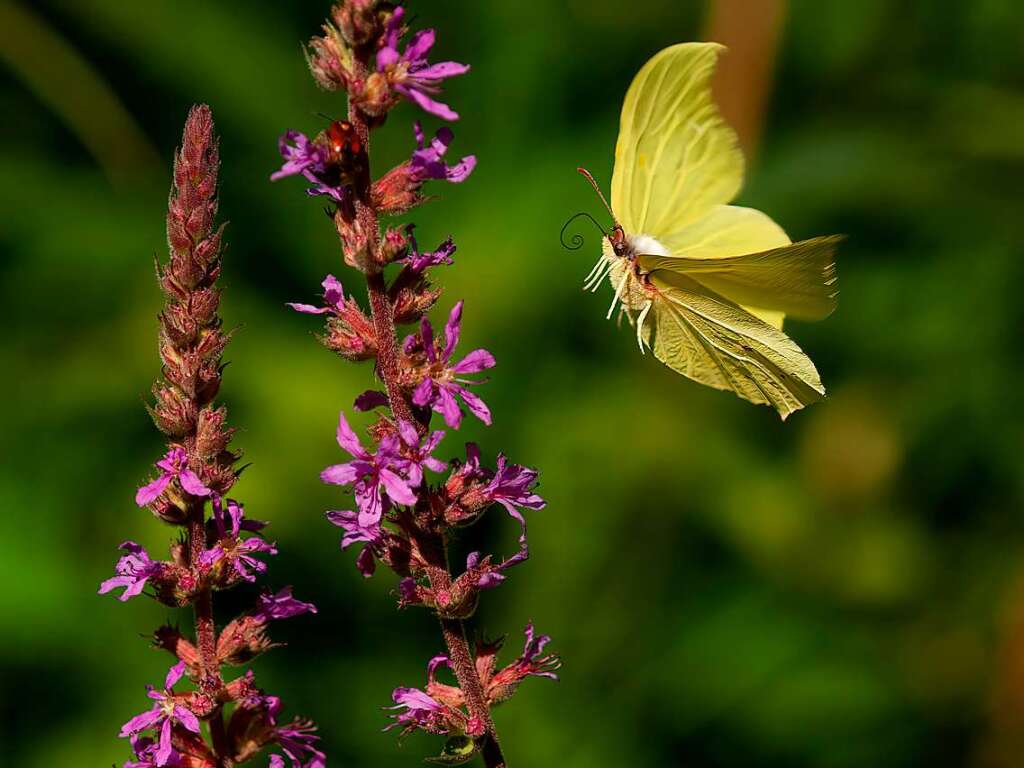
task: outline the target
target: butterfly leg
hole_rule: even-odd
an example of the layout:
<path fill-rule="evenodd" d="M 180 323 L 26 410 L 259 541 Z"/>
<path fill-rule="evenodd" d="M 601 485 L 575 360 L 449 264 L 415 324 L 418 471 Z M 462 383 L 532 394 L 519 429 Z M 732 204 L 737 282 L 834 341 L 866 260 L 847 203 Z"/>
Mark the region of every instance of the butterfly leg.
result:
<path fill-rule="evenodd" d="M 643 328 L 648 314 L 654 302 L 649 299 L 644 305 L 636 321 L 637 333 L 637 339 L 638 345 L 642 354 L 645 354 L 643 335 Z"/>
<path fill-rule="evenodd" d="M 610 319 L 621 296 L 626 283 L 631 274 L 629 269 L 623 270 L 623 275 L 618 284 L 615 290 L 612 301 L 606 316 L 606 320 Z"/>

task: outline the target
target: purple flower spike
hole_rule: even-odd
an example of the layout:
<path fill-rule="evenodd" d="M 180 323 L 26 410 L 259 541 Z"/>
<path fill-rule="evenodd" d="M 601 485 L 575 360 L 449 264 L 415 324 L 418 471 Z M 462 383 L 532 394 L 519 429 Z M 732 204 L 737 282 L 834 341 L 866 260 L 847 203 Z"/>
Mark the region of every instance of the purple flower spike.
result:
<path fill-rule="evenodd" d="M 449 128 L 444 127 L 437 131 L 428 146 L 421 124 L 417 121 L 414 125 L 414 133 L 417 144 L 417 150 L 413 152 L 410 163 L 413 175 L 417 181 L 422 182 L 430 179 L 461 183 L 472 173 L 477 163 L 475 155 L 464 156 L 455 166 L 448 166 L 444 159 L 450 145 L 454 139 L 454 134 Z"/>
<path fill-rule="evenodd" d="M 324 305 L 319 307 L 313 305 L 301 303 L 289 303 L 285 305 L 298 312 L 308 314 L 325 314 L 329 313 L 340 314 L 344 307 L 344 300 L 343 287 L 340 281 L 329 273 L 322 282 Z"/>
<path fill-rule="evenodd" d="M 435 42 L 436 36 L 434 29 L 423 30 L 413 35 L 403 53 L 398 50 L 405 10 L 399 6 L 392 14 L 384 40 L 384 44 L 377 54 L 377 70 L 386 74 L 395 90 L 431 114 L 445 120 L 457 120 L 459 115 L 446 105 L 429 97 L 440 92 L 441 83 L 448 78 L 464 74 L 469 71 L 470 66 L 449 61 L 430 65 L 426 59 Z"/>
<path fill-rule="evenodd" d="M 396 471 L 404 468 L 404 460 L 398 455 L 398 439 L 392 436 L 382 439 L 375 454 L 368 453 L 341 412 L 337 432 L 338 445 L 354 457 L 353 461 L 328 467 L 321 474 L 322 481 L 329 484 L 354 486 L 356 500 L 359 507 L 359 524 L 366 529 L 381 520 L 386 499 L 405 505 L 414 505 L 417 499 L 407 480 Z M 383 487 L 384 496 L 380 493 Z"/>
<path fill-rule="evenodd" d="M 158 691 L 152 686 L 148 686 L 148 695 L 155 703 L 151 709 L 134 717 L 123 725 L 119 735 L 123 738 L 136 736 L 145 731 L 160 729 L 159 743 L 154 753 L 153 765 L 160 767 L 174 764 L 170 761 L 178 756 L 172 745 L 172 730 L 174 725 L 179 725 L 196 734 L 201 734 L 198 717 L 181 704 L 172 689 L 184 674 L 186 666 L 183 661 L 170 668 L 165 680 L 164 691 Z"/>
<path fill-rule="evenodd" d="M 453 256 L 457 249 L 450 235 L 434 252 L 420 252 L 414 234 L 414 224 L 409 224 L 406 228 L 406 235 L 409 241 L 409 254 L 399 261 L 412 271 L 420 274 L 430 267 L 445 265 L 450 265 L 454 263 Z"/>
<path fill-rule="evenodd" d="M 345 195 L 345 188 L 340 182 L 340 178 L 332 178 L 327 148 L 311 140 L 301 132 L 289 130 L 279 138 L 279 150 L 285 161 L 282 167 L 270 177 L 272 182 L 292 175 L 301 175 L 314 186 L 307 189 L 308 196 L 326 196 L 338 202 L 343 202 Z"/>
<path fill-rule="evenodd" d="M 162 562 L 151 560 L 143 547 L 133 541 L 125 541 L 118 548 L 128 553 L 120 558 L 115 567 L 116 576 L 102 582 L 98 594 L 104 594 L 119 587 L 125 587 L 124 592 L 117 598 L 122 602 L 140 594 L 144 588 L 149 578 L 159 573 L 165 567 Z"/>
<path fill-rule="evenodd" d="M 433 327 L 427 318 L 422 318 L 419 339 L 428 363 L 428 373 L 413 393 L 412 400 L 418 407 L 429 407 L 443 416 L 449 428 L 458 429 L 461 424 L 462 412 L 455 397 L 460 398 L 469 411 L 486 425 L 491 425 L 491 412 L 484 402 L 462 385 L 473 385 L 481 382 L 461 378 L 465 374 L 478 373 L 493 367 L 496 363 L 492 354 L 483 348 L 471 352 L 455 364 L 451 364 L 451 358 L 460 336 L 463 302 L 459 301 L 452 310 L 445 328 L 445 345 L 439 349 L 435 344 Z"/>
<path fill-rule="evenodd" d="M 255 615 L 265 621 L 286 619 L 306 613 L 318 613 L 315 605 L 297 600 L 292 595 L 292 586 L 287 586 L 275 594 L 267 592 L 260 595 L 257 601 L 257 610 Z"/>
<path fill-rule="evenodd" d="M 188 455 L 184 449 L 178 447 L 170 449 L 167 453 L 155 466 L 162 470 L 157 479 L 139 489 L 136 495 L 135 501 L 139 507 L 144 507 L 156 500 L 166 489 L 173 479 L 177 479 L 183 490 L 193 496 L 203 497 L 211 495 L 211 490 L 203 484 L 199 478 L 188 466 Z"/>

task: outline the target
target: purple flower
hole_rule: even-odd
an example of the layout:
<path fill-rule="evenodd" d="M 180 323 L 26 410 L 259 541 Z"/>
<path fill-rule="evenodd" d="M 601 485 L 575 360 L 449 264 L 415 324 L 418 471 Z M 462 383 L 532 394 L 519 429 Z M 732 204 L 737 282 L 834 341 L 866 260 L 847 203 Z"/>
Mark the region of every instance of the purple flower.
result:
<path fill-rule="evenodd" d="M 419 728 L 431 733 L 446 734 L 450 729 L 448 721 L 452 713 L 457 711 L 437 701 L 420 689 L 415 688 L 399 687 L 394 690 L 392 698 L 396 706 L 387 708 L 394 710 L 405 710 L 392 715 L 395 721 L 383 730 L 401 726 L 407 731 Z"/>
<path fill-rule="evenodd" d="M 419 183 L 430 179 L 461 183 L 471 174 L 477 163 L 475 155 L 464 156 L 455 166 L 448 166 L 444 159 L 450 145 L 454 139 L 454 133 L 447 127 L 442 127 L 436 133 L 428 146 L 421 124 L 417 122 L 413 125 L 417 146 L 411 157 L 410 164 L 413 178 Z"/>
<path fill-rule="evenodd" d="M 286 303 L 287 306 L 301 313 L 314 314 L 340 313 L 344 306 L 344 297 L 342 283 L 329 273 L 322 282 L 325 305 L 320 307 L 302 303 Z"/>
<path fill-rule="evenodd" d="M 161 460 L 157 462 L 155 466 L 163 471 L 157 479 L 139 489 L 134 499 L 139 507 L 144 507 L 151 503 L 163 493 L 173 479 L 177 479 L 183 490 L 193 496 L 202 497 L 211 495 L 211 490 L 203 484 L 197 475 L 188 468 L 188 456 L 184 448 L 176 447 L 169 450 Z"/>
<path fill-rule="evenodd" d="M 406 228 L 406 235 L 410 243 L 409 254 L 398 262 L 405 264 L 408 269 L 416 273 L 421 273 L 430 267 L 453 264 L 453 256 L 456 251 L 456 247 L 450 235 L 434 252 L 420 252 L 413 232 L 415 225 L 410 223 Z"/>
<path fill-rule="evenodd" d="M 285 161 L 282 167 L 270 177 L 272 182 L 292 175 L 301 175 L 314 186 L 307 189 L 308 196 L 327 196 L 339 203 L 344 200 L 345 188 L 338 173 L 330 166 L 328 149 L 309 138 L 301 132 L 288 130 L 279 138 L 279 150 Z"/>
<path fill-rule="evenodd" d="M 228 559 L 238 576 L 249 582 L 255 582 L 256 576 L 252 571 L 263 574 L 267 568 L 267 564 L 256 558 L 257 554 L 277 555 L 276 546 L 257 536 L 241 539 L 240 534 L 242 530 L 257 531 L 266 526 L 264 522 L 244 519 L 243 506 L 229 498 L 223 506 L 219 497 L 215 496 L 213 500 L 213 518 L 219 537 L 215 545 L 201 554 L 199 564 L 205 568 L 210 568 L 223 559 Z"/>
<path fill-rule="evenodd" d="M 285 726 L 277 727 L 274 732 L 274 738 L 289 760 L 292 768 L 324 768 L 326 764 L 326 755 L 314 746 L 319 739 L 315 732 L 317 728 L 312 722 L 303 720 L 296 720 Z M 275 754 L 270 756 L 269 768 L 284 768 L 286 763 L 280 755 Z"/>
<path fill-rule="evenodd" d="M 275 594 L 265 592 L 258 597 L 257 604 L 256 617 L 265 621 L 286 619 L 306 613 L 318 613 L 315 605 L 297 600 L 292 595 L 292 586 L 287 586 Z"/>
<path fill-rule="evenodd" d="M 445 79 L 466 73 L 471 67 L 454 62 L 443 62 L 431 65 L 427 62 L 427 56 L 435 42 L 435 32 L 432 28 L 413 34 L 404 52 L 400 53 L 398 47 L 403 30 L 404 8 L 398 6 L 393 13 L 388 25 L 382 47 L 377 54 L 377 70 L 386 73 L 394 89 L 429 113 L 446 120 L 457 120 L 459 115 L 446 105 L 432 99 L 428 94 L 440 93 L 440 85 Z"/>
<path fill-rule="evenodd" d="M 125 587 L 124 592 L 117 598 L 122 602 L 141 593 L 149 578 L 159 573 L 164 567 L 163 562 L 151 560 L 143 547 L 133 541 L 125 541 L 118 548 L 129 553 L 120 557 L 114 569 L 117 575 L 101 583 L 98 593 L 104 594 L 118 587 Z"/>
<path fill-rule="evenodd" d="M 509 514 L 518 520 L 523 520 L 517 506 L 535 510 L 543 509 L 547 502 L 531 490 L 538 477 L 538 472 L 520 465 L 509 463 L 503 454 L 498 455 L 496 473 L 485 490 L 493 500 L 505 507 Z"/>
<path fill-rule="evenodd" d="M 369 528 L 381 519 L 387 498 L 399 504 L 411 505 L 416 503 L 417 497 L 410 487 L 408 481 L 394 470 L 403 468 L 404 464 L 398 453 L 398 439 L 392 435 L 382 439 L 375 454 L 368 453 L 341 412 L 337 432 L 338 445 L 354 457 L 353 461 L 328 467 L 321 474 L 322 482 L 338 485 L 354 485 L 355 496 L 359 510 L 359 525 L 364 528 Z M 383 487 L 385 497 L 380 493 Z"/>
<path fill-rule="evenodd" d="M 149 698 L 155 702 L 151 709 L 134 717 L 122 726 L 120 737 L 134 737 L 144 731 L 160 729 L 159 743 L 153 755 L 153 764 L 158 767 L 172 765 L 171 761 L 177 755 L 172 745 L 172 727 L 177 724 L 196 734 L 200 734 L 200 727 L 198 719 L 191 711 L 178 702 L 172 688 L 183 676 L 186 666 L 183 661 L 170 668 L 165 680 L 163 692 L 158 691 L 152 686 L 147 686 Z"/>
<path fill-rule="evenodd" d="M 354 406 L 355 410 L 362 412 L 370 410 L 377 407 L 387 407 L 389 404 L 389 399 L 385 393 L 377 390 L 367 390 L 358 396 L 354 402 Z"/>
<path fill-rule="evenodd" d="M 527 624 L 525 631 L 526 638 L 522 655 L 512 664 L 524 674 L 558 680 L 558 676 L 555 672 L 561 665 L 561 659 L 555 654 L 543 655 L 544 648 L 549 643 L 551 638 L 545 635 L 536 636 L 532 622 Z"/>
<path fill-rule="evenodd" d="M 450 361 L 460 336 L 463 302 L 459 301 L 452 310 L 445 328 L 445 345 L 441 348 L 435 345 L 434 332 L 430 322 L 425 316 L 421 321 L 419 340 L 428 363 L 427 375 L 413 392 L 412 400 L 418 407 L 431 407 L 434 411 L 442 414 L 447 425 L 455 430 L 461 425 L 462 413 L 456 398 L 460 398 L 470 412 L 487 425 L 491 424 L 491 412 L 482 400 L 463 386 L 480 383 L 462 378 L 464 374 L 477 373 L 493 367 L 495 363 L 494 357 L 486 349 L 476 349 L 454 364 Z M 411 346 L 407 340 L 407 349 Z"/>
<path fill-rule="evenodd" d="M 364 525 L 361 521 L 362 516 L 358 512 L 347 510 L 340 511 L 328 511 L 326 515 L 329 522 L 343 529 L 343 534 L 341 544 L 343 550 L 358 542 L 367 542 L 356 559 L 357 567 L 364 577 L 368 578 L 373 575 L 376 565 L 374 558 L 374 548 L 379 547 L 383 542 L 383 532 L 379 521 L 369 521 Z"/>
<path fill-rule="evenodd" d="M 432 455 L 445 433 L 439 429 L 428 434 L 425 438 L 421 438 L 415 426 L 410 422 L 399 420 L 398 425 L 399 437 L 403 446 L 401 454 L 405 463 L 405 470 L 410 486 L 414 488 L 419 486 L 423 480 L 423 468 L 425 467 L 437 473 L 444 472 L 448 465 Z"/>

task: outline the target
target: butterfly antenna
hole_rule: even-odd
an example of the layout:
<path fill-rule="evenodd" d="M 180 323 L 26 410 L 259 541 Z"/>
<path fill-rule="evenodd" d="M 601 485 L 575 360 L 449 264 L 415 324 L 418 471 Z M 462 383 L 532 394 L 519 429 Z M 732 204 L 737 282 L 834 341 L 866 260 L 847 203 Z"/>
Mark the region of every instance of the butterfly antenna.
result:
<path fill-rule="evenodd" d="M 560 243 L 566 250 L 575 251 L 583 247 L 585 241 L 583 235 L 579 233 L 574 234 L 568 243 L 565 238 L 566 231 L 575 220 L 581 217 L 585 217 L 591 220 L 591 221 L 606 238 L 609 234 L 592 215 L 587 212 L 579 212 L 570 217 L 563 226 L 560 235 Z"/>
<path fill-rule="evenodd" d="M 319 117 L 325 120 L 329 123 L 333 123 L 335 119 L 327 115 L 322 112 L 316 111 L 318 112 L 314 112 L 315 116 Z"/>
<path fill-rule="evenodd" d="M 598 184 L 592 174 L 586 169 L 578 166 L 577 171 L 587 179 L 610 214 L 615 225 L 618 226 L 617 219 L 611 207 L 607 201 Z"/>

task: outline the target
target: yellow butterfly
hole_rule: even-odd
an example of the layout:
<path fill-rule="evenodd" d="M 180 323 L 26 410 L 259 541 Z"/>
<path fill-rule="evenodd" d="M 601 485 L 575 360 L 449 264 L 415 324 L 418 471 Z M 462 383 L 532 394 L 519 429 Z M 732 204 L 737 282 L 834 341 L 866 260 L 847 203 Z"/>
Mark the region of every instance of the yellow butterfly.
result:
<path fill-rule="evenodd" d="M 781 329 L 784 315 L 809 320 L 823 319 L 835 309 L 837 297 L 834 254 L 839 237 L 820 237 L 793 244 L 782 229 L 766 215 L 754 209 L 728 205 L 741 188 L 745 162 L 733 131 L 721 118 L 712 99 L 710 80 L 722 46 L 711 43 L 686 43 L 666 48 L 646 63 L 631 84 L 622 109 L 609 208 L 616 225 L 603 244 L 603 254 L 584 285 L 595 291 L 607 276 L 615 292 L 608 318 L 617 305 L 635 327 L 638 344 L 672 369 L 700 383 L 730 391 L 753 403 L 774 405 L 782 418 L 825 395 L 815 364 Z M 587 171 L 580 169 L 603 198 L 597 184 Z"/>

